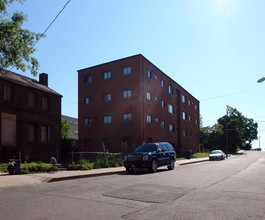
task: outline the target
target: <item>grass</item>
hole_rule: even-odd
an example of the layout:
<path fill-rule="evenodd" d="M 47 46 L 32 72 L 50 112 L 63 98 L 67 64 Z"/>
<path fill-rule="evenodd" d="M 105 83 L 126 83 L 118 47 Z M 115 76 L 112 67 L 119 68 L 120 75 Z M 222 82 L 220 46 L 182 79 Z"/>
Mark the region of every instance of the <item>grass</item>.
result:
<path fill-rule="evenodd" d="M 209 157 L 209 153 L 205 152 L 203 153 L 195 153 L 192 155 L 196 158 L 200 158 Z"/>

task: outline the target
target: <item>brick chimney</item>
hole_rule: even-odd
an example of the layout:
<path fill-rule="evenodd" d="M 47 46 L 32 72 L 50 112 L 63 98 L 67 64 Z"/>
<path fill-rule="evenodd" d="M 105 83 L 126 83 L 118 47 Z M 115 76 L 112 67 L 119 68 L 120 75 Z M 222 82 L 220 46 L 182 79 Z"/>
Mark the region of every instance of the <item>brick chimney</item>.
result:
<path fill-rule="evenodd" d="M 48 86 L 48 74 L 45 73 L 41 73 L 39 76 L 39 82 L 44 85 L 47 86 Z"/>

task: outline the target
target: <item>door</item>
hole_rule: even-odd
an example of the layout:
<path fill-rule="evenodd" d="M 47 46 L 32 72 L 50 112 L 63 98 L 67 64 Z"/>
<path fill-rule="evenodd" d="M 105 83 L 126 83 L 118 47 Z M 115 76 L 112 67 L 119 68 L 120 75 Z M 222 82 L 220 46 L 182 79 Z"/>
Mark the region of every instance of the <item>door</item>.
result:
<path fill-rule="evenodd" d="M 5 113 L 2 113 L 1 116 L 1 145 L 6 146 L 15 146 L 16 144 L 16 115 L 9 114 Z"/>

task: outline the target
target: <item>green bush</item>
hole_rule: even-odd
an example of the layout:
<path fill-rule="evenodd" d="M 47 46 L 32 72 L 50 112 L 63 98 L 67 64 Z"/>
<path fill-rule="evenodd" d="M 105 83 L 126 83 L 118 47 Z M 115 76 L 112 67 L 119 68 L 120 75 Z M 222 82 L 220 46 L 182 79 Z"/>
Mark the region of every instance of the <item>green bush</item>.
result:
<path fill-rule="evenodd" d="M 99 153 L 95 162 L 94 167 L 95 168 L 102 168 L 113 167 L 117 167 L 123 165 L 123 160 L 121 155 L 117 155 L 111 154 L 108 152 L 104 153 Z"/>
<path fill-rule="evenodd" d="M 79 162 L 74 162 L 68 165 L 67 168 L 69 170 L 88 170 L 93 169 L 93 163 L 90 163 L 89 160 L 85 160 L 83 159 L 81 160 L 77 161 Z"/>
<path fill-rule="evenodd" d="M 57 167 L 52 165 L 53 164 L 41 162 L 33 162 L 29 163 L 25 162 L 25 163 L 21 165 L 21 173 L 24 174 L 32 173 L 45 172 L 57 171 L 58 169 Z"/>
<path fill-rule="evenodd" d="M 0 171 L 5 172 L 7 172 L 7 168 L 11 163 L 12 162 L 8 163 L 0 163 Z"/>

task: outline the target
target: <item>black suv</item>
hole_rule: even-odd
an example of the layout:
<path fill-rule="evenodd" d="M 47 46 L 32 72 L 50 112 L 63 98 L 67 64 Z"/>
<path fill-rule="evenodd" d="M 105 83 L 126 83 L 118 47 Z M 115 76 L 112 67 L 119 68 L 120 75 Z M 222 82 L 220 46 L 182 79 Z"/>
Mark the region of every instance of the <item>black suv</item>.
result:
<path fill-rule="evenodd" d="M 151 172 L 156 172 L 158 167 L 164 166 L 168 166 L 168 170 L 173 170 L 175 166 L 176 153 L 174 149 L 170 143 L 165 142 L 162 142 L 158 143 L 153 143 L 143 144 L 139 146 L 138 147 L 135 151 L 134 153 L 130 154 L 124 156 L 124 166 L 128 172 L 132 172 L 133 168 L 133 167 L 142 168 L 148 168 Z"/>

